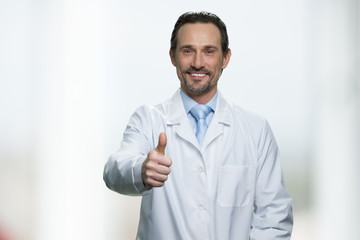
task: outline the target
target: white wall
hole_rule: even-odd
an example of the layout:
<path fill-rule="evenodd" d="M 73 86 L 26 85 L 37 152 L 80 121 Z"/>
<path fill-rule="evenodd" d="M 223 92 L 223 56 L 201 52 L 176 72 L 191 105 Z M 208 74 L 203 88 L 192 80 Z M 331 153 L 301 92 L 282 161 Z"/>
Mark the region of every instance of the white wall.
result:
<path fill-rule="evenodd" d="M 171 96 L 179 84 L 168 54 L 171 31 L 178 16 L 188 10 L 207 10 L 218 14 L 228 26 L 232 58 L 220 81 L 220 89 L 229 99 L 250 110 L 267 117 L 273 129 L 280 147 L 287 187 L 294 200 L 295 222 L 293 239 L 358 239 L 360 234 L 356 227 L 360 210 L 356 203 L 360 200 L 358 145 L 360 139 L 359 68 L 359 0 L 335 1 L 316 0 L 234 1 L 182 1 L 175 4 L 169 1 L 86 1 L 82 0 L 38 1 L 0 1 L 0 234 L 8 234 L 10 240 L 133 239 L 136 232 L 140 199 L 117 194 L 107 189 L 102 180 L 103 166 L 109 154 L 117 150 L 127 121 L 136 107 L 145 103 L 157 103 Z"/>
<path fill-rule="evenodd" d="M 360 198 L 359 157 L 360 117 L 360 57 L 360 21 L 359 17 L 360 9 L 360 2 L 351 0 L 339 1 L 323 1 L 313 4 L 314 9 L 317 13 L 313 18 L 315 23 L 312 27 L 313 33 L 313 63 L 316 68 L 312 67 L 314 80 L 316 80 L 315 91 L 317 91 L 317 100 L 316 105 L 317 117 L 313 136 L 316 140 L 316 145 L 314 171 L 314 199 L 313 206 L 317 231 L 314 239 L 359 239 L 360 235 L 359 225 L 360 221 L 360 209 L 358 205 Z"/>

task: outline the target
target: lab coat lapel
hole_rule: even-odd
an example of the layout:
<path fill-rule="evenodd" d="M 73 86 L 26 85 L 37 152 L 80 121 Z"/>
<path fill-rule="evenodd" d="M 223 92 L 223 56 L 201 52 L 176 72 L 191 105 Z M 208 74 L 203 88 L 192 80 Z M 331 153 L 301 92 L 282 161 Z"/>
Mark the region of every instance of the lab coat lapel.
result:
<path fill-rule="evenodd" d="M 223 130 L 225 125 L 230 125 L 232 124 L 232 120 L 231 115 L 232 115 L 230 106 L 227 102 L 223 97 L 221 93 L 219 93 L 218 100 L 215 113 L 207 130 L 204 141 L 202 147 L 203 150 L 205 150 L 207 146 L 219 136 L 223 134 Z"/>
<path fill-rule="evenodd" d="M 175 130 L 178 135 L 185 140 L 189 142 L 197 148 L 199 149 L 199 144 L 194 133 L 184 109 L 183 104 L 180 93 L 180 90 L 178 90 L 171 99 L 168 108 L 167 121 L 167 125 L 172 125 L 172 126 L 177 129 Z"/>

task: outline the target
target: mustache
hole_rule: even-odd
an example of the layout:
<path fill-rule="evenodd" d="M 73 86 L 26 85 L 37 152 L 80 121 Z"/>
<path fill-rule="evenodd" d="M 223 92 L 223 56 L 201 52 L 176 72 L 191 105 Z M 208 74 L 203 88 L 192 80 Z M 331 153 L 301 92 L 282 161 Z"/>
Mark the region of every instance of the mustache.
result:
<path fill-rule="evenodd" d="M 193 72 L 191 73 L 195 72 L 199 72 L 207 74 L 211 72 L 204 67 L 199 68 L 191 67 L 190 67 L 186 69 L 185 68 L 184 72 L 189 72 L 187 73 Z"/>

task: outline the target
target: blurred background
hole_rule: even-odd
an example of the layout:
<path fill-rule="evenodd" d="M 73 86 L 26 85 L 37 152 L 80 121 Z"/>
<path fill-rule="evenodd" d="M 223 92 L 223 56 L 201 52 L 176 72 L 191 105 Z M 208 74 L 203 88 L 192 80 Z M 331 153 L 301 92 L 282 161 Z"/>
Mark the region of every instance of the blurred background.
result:
<path fill-rule="evenodd" d="M 216 13 L 227 25 L 233 57 L 219 82 L 219 89 L 228 99 L 251 111 L 266 117 L 272 127 L 280 148 L 287 190 L 292 195 L 295 221 L 292 240 L 327 240 L 360 239 L 360 149 L 360 0 L 303 0 L 177 1 L 53 0 L 22 0 L 12 1 L 0 0 L 0 240 L 58 240 L 87 239 L 91 240 L 134 239 L 138 223 L 140 198 L 120 195 L 107 189 L 102 179 L 103 167 L 109 155 L 118 149 L 127 121 L 135 108 L 145 103 L 156 104 L 171 96 L 180 85 L 168 55 L 171 30 L 178 16 L 187 11 L 205 10 Z"/>

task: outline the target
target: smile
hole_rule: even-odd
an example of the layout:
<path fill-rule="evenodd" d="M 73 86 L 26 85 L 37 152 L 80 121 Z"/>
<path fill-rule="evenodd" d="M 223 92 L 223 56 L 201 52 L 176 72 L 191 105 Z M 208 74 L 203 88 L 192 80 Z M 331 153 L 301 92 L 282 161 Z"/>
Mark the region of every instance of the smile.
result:
<path fill-rule="evenodd" d="M 191 76 L 198 77 L 203 77 L 207 74 L 203 73 L 191 73 Z"/>

